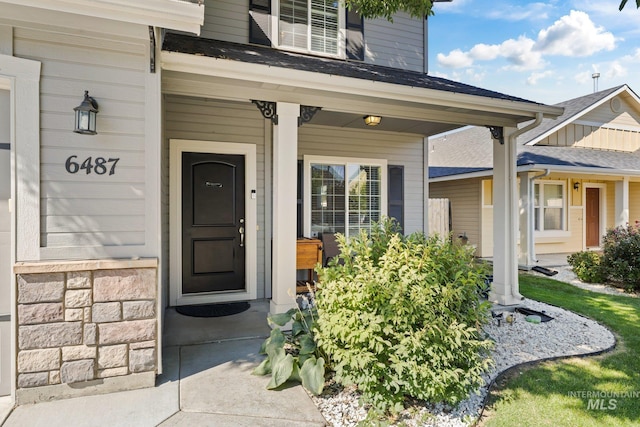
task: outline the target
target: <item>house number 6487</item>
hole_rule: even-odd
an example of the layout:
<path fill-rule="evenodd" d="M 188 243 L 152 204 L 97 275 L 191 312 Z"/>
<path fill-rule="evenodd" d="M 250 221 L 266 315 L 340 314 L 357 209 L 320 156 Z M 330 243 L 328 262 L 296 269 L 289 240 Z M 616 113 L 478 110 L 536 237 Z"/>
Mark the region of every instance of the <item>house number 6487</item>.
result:
<path fill-rule="evenodd" d="M 84 170 L 87 175 L 92 173 L 92 172 L 98 175 L 104 175 L 108 170 L 108 175 L 114 175 L 116 166 L 120 158 L 112 158 L 106 159 L 103 157 L 97 157 L 94 159 L 89 157 L 82 161 L 76 161 L 78 155 L 73 155 L 68 157 L 65 163 L 65 168 L 68 173 L 74 174 Z"/>

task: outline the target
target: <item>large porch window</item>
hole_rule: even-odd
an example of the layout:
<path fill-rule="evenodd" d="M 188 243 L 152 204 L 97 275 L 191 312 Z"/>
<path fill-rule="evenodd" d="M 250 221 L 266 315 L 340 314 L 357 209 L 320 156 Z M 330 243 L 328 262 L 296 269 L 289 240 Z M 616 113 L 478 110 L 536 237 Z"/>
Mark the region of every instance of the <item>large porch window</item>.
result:
<path fill-rule="evenodd" d="M 387 166 L 385 160 L 357 159 L 342 159 L 305 156 L 304 167 L 306 192 L 305 201 L 304 227 L 306 236 L 316 236 L 320 233 L 342 233 L 348 236 L 356 235 L 362 230 L 370 230 L 373 223 L 380 221 L 381 217 L 387 214 Z"/>
<path fill-rule="evenodd" d="M 279 46 L 334 55 L 339 55 L 339 38 L 342 12 L 338 1 L 324 0 L 279 0 Z"/>
<path fill-rule="evenodd" d="M 534 222 L 535 230 L 540 232 L 549 231 L 562 231 L 566 230 L 566 210 L 565 183 L 558 181 L 543 182 L 534 183 Z"/>

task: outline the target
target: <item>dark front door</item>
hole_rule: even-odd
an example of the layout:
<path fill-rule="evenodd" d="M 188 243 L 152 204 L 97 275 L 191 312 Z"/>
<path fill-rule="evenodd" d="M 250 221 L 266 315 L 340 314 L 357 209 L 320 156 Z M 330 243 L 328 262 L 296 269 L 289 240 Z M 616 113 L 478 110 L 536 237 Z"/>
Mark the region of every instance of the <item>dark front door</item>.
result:
<path fill-rule="evenodd" d="M 245 290 L 245 250 L 244 246 L 245 208 L 245 161 L 243 155 L 225 155 L 202 153 L 182 152 L 182 293 L 188 294 Z"/>
<path fill-rule="evenodd" d="M 598 247 L 600 244 L 600 192 L 599 188 L 586 188 L 586 247 Z"/>

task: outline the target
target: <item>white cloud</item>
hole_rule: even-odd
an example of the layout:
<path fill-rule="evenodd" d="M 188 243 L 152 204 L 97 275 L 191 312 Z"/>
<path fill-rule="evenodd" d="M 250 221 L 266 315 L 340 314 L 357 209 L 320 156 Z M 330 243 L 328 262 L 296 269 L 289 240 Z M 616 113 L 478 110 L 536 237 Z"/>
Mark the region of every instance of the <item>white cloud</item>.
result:
<path fill-rule="evenodd" d="M 523 70 L 538 69 L 545 65 L 541 53 L 536 51 L 533 49 L 534 41 L 521 35 L 517 40 L 510 39 L 502 43 L 500 50 L 501 50 L 501 56 L 507 59 L 508 62 L 513 65 L 511 68 L 518 70 Z"/>
<path fill-rule="evenodd" d="M 582 71 L 575 75 L 574 78 L 578 83 L 583 84 L 584 84 L 592 80 L 592 71 L 586 70 L 587 71 Z"/>
<path fill-rule="evenodd" d="M 605 72 L 605 76 L 610 79 L 616 79 L 614 78 L 624 77 L 628 75 L 628 71 L 626 67 L 625 67 L 618 61 L 613 61 L 609 66 L 607 71 Z"/>
<path fill-rule="evenodd" d="M 528 85 L 532 86 L 537 84 L 539 80 L 543 79 L 544 78 L 552 76 L 554 74 L 552 71 L 548 70 L 547 71 L 541 72 L 534 72 L 527 78 L 526 83 Z"/>
<path fill-rule="evenodd" d="M 492 60 L 500 55 L 500 46 L 498 45 L 477 44 L 469 51 L 469 55 L 476 60 Z"/>
<path fill-rule="evenodd" d="M 466 79 L 464 80 L 467 81 L 479 82 L 483 81 L 487 73 L 483 72 L 477 71 L 471 68 L 469 68 L 465 70 Z"/>
<path fill-rule="evenodd" d="M 530 3 L 523 5 L 505 4 L 498 7 L 492 6 L 490 12 L 488 13 L 488 17 L 494 19 L 500 19 L 510 21 L 535 20 L 540 20 L 547 19 L 550 6 L 548 3 L 542 3 Z"/>
<path fill-rule="evenodd" d="M 615 38 L 612 33 L 608 32 L 602 27 L 597 27 L 585 12 L 571 10 L 569 15 L 565 15 L 548 28 L 540 31 L 534 49 L 549 55 L 554 55 L 574 57 L 589 56 L 602 50 L 611 50 L 615 48 Z"/>
<path fill-rule="evenodd" d="M 506 68 L 520 71 L 540 69 L 546 65 L 544 55 L 552 55 L 569 57 L 590 56 L 600 51 L 605 50 L 609 51 L 615 48 L 615 38 L 612 33 L 608 32 L 602 27 L 597 27 L 585 12 L 571 11 L 569 15 L 565 15 L 549 27 L 540 31 L 536 41 L 522 35 L 516 39 L 509 39 L 499 44 L 490 45 L 482 43 L 477 44 L 466 52 L 456 48 L 447 55 L 439 52 L 437 59 L 440 66 L 448 68 L 462 68 L 471 67 L 475 61 L 491 61 L 500 57 L 505 59 L 510 65 Z M 640 58 L 640 48 L 635 54 Z"/>
<path fill-rule="evenodd" d="M 437 56 L 438 63 L 442 66 L 448 68 L 459 68 L 468 67 L 473 64 L 473 60 L 468 54 L 463 52 L 459 49 L 455 49 L 447 55 L 440 53 Z"/>
<path fill-rule="evenodd" d="M 438 2 L 433 4 L 433 9 L 436 15 L 437 14 L 442 12 L 447 13 L 464 13 L 468 12 L 468 8 L 473 1 L 471 0 L 456 0 L 449 2 Z"/>
<path fill-rule="evenodd" d="M 520 36 L 517 40 L 513 39 L 509 39 L 498 45 L 477 44 L 469 52 L 464 52 L 459 49 L 451 51 L 449 55 L 439 54 L 437 56 L 438 63 L 443 67 L 452 68 L 461 68 L 470 67 L 476 60 L 481 61 L 488 61 L 500 57 L 504 58 L 511 64 L 509 68 L 520 70 L 537 69 L 545 65 L 541 53 L 533 50 L 534 41 L 524 36 Z"/>
<path fill-rule="evenodd" d="M 636 62 L 640 62 L 640 48 L 636 48 L 636 50 L 632 53 L 624 56 L 622 59 L 625 62 L 629 62 L 633 63 Z"/>

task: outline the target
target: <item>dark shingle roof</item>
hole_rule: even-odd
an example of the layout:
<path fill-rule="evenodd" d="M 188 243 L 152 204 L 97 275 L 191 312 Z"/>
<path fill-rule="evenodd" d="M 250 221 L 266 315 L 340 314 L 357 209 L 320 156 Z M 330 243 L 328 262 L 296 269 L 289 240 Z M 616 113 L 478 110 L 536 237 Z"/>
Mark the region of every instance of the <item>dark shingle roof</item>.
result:
<path fill-rule="evenodd" d="M 446 140 L 442 137 L 430 139 L 429 168 L 429 178 L 435 178 L 456 175 L 480 171 L 489 171 L 493 169 L 493 141 L 487 128 L 471 127 L 447 135 Z M 640 171 L 640 150 L 632 153 L 626 152 L 610 151 L 576 147 L 545 146 L 537 145 L 529 146 L 518 144 L 517 166 L 534 165 L 542 167 L 580 167 L 610 169 L 612 173 L 617 170 Z"/>
<path fill-rule="evenodd" d="M 542 123 L 537 127 L 519 136 L 518 143 L 525 144 L 537 138 L 545 133 L 569 120 L 589 107 L 608 97 L 608 96 L 617 91 L 626 85 L 621 85 L 612 88 L 579 97 L 556 104 L 553 106 L 564 107 L 564 113 L 555 119 L 543 119 Z M 520 128 L 528 125 L 531 121 L 520 124 Z"/>
<path fill-rule="evenodd" d="M 516 97 L 417 72 L 403 70 L 360 62 L 319 57 L 284 51 L 262 46 L 239 44 L 179 34 L 167 33 L 162 47 L 164 51 L 183 53 L 271 66 L 326 74 L 435 90 L 464 94 L 496 99 L 528 103 L 538 105 L 542 104 Z"/>

